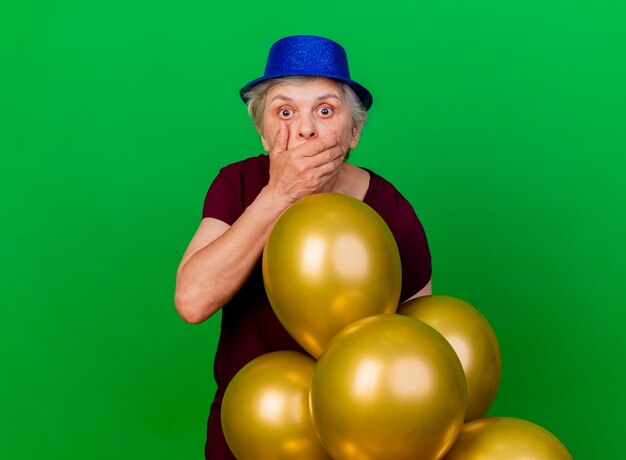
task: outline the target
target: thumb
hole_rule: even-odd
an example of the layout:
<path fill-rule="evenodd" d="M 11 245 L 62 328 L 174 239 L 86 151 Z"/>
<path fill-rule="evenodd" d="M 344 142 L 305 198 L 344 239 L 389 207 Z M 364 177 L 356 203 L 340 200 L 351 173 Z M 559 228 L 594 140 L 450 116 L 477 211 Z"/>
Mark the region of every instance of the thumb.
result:
<path fill-rule="evenodd" d="M 289 130 L 284 122 L 281 121 L 280 125 L 275 137 L 273 146 L 272 151 L 275 155 L 286 151 L 287 149 L 289 137 Z"/>

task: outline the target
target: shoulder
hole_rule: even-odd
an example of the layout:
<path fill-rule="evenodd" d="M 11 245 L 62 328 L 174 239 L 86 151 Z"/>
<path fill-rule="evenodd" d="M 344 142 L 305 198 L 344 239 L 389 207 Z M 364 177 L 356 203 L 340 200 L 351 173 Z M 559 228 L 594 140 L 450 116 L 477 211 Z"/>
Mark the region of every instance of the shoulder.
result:
<path fill-rule="evenodd" d="M 427 241 L 424 229 L 420 220 L 415 211 L 413 206 L 395 186 L 390 182 L 372 171 L 367 170 L 370 174 L 370 186 L 364 199 L 364 203 L 372 207 L 383 219 L 387 224 L 394 235 L 401 249 L 403 245 L 414 245 L 417 240 Z"/>
<path fill-rule="evenodd" d="M 364 168 L 370 175 L 370 184 L 364 199 L 365 203 L 371 206 L 381 214 L 385 214 L 392 213 L 401 217 L 405 215 L 411 215 L 415 214 L 414 208 L 411 204 L 393 184 L 378 174 L 368 169 Z"/>
<path fill-rule="evenodd" d="M 224 175 L 230 178 L 241 177 L 250 177 L 250 175 L 259 175 L 266 176 L 269 172 L 269 160 L 268 156 L 264 154 L 260 154 L 260 155 L 242 160 L 225 166 L 220 169 L 220 174 Z"/>
<path fill-rule="evenodd" d="M 203 217 L 212 217 L 231 225 L 237 219 L 256 197 L 269 180 L 269 158 L 265 155 L 259 155 L 224 166 L 210 185 L 205 198 L 203 212 Z"/>
<path fill-rule="evenodd" d="M 261 190 L 269 182 L 269 158 L 265 153 L 227 165 L 221 169 L 216 180 L 221 180 L 228 183 L 229 187 L 246 208 Z"/>

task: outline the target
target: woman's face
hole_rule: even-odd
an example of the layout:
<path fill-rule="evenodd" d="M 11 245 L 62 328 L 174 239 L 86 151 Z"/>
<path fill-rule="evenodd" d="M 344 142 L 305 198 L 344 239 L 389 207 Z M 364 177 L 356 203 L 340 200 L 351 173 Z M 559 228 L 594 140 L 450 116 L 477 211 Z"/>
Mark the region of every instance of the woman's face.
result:
<path fill-rule="evenodd" d="M 334 80 L 320 77 L 303 83 L 294 84 L 288 83 L 282 83 L 271 88 L 266 95 L 263 117 L 263 129 L 259 130 L 264 148 L 267 152 L 271 150 L 280 124 L 284 122 L 289 131 L 289 136 L 287 148 L 291 149 L 309 140 L 322 136 L 334 134 L 347 151 L 356 147 L 360 136 L 361 127 L 353 129 L 351 116 L 346 103 L 343 89 L 340 83 Z"/>

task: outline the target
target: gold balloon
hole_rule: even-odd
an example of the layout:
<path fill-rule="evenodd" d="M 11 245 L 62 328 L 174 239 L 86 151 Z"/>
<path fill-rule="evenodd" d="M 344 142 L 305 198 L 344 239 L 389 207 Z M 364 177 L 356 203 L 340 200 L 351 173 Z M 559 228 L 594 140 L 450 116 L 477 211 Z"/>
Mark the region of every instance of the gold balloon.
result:
<path fill-rule="evenodd" d="M 453 347 L 459 358 L 464 370 L 468 388 L 468 403 L 465 422 L 484 417 L 495 398 L 500 382 L 502 365 L 500 348 L 494 331 L 481 313 L 465 301 L 450 296 L 434 295 L 422 297 L 406 302 L 398 309 L 398 313 L 413 317 L 428 324 L 442 334 Z"/>
<path fill-rule="evenodd" d="M 538 425 L 520 419 L 504 417 L 492 417 L 469 422 L 464 425 L 453 447 L 445 457 L 445 460 L 572 460 L 572 456 L 561 442 L 552 434 Z"/>
<path fill-rule="evenodd" d="M 291 351 L 279 351 L 263 355 L 250 362 L 239 371 L 227 387 L 222 404 L 221 417 L 223 431 L 227 442 L 235 457 L 240 460 L 277 459 L 329 460 L 330 458 L 320 443 L 312 423 L 309 406 L 309 397 L 310 383 L 315 361 L 303 354 Z"/>
<path fill-rule="evenodd" d="M 399 301 L 401 282 L 401 268 L 399 252 L 393 235 L 381 217 L 369 206 L 350 196 L 325 192 L 303 198 L 286 210 L 276 223 L 266 243 L 263 255 L 263 276 L 268 297 L 275 313 L 285 328 L 297 342 L 313 356 L 318 358 L 329 340 L 344 327 L 361 318 L 382 313 L 395 313 Z"/>
<path fill-rule="evenodd" d="M 316 365 L 311 384 L 311 411 L 314 425 L 324 446 L 334 460 L 418 460 L 440 459 L 452 445 L 463 423 L 467 398 L 467 390 L 461 365 L 452 348 L 440 334 L 424 323 L 402 315 L 377 315 L 357 321 L 345 328 L 330 342 Z"/>

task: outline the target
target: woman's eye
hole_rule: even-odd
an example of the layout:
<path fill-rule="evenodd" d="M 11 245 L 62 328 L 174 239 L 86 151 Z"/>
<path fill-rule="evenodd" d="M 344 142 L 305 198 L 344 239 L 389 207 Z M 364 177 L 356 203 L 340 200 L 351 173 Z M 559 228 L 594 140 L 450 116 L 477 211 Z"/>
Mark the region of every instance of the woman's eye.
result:
<path fill-rule="evenodd" d="M 291 109 L 290 109 L 285 108 L 281 109 L 279 113 L 281 118 L 287 118 L 291 117 L 293 113 Z"/>
<path fill-rule="evenodd" d="M 321 115 L 324 117 L 328 117 L 332 115 L 333 114 L 333 110 L 329 107 L 322 107 L 319 111 L 320 115 Z"/>

